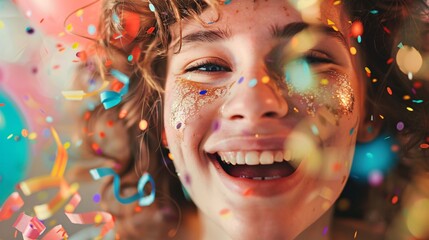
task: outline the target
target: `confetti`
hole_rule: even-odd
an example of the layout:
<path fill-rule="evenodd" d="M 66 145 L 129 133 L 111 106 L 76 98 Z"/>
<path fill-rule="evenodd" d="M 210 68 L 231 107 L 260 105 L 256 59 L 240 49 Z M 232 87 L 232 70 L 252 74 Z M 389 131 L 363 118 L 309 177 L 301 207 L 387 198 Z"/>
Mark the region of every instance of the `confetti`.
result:
<path fill-rule="evenodd" d="M 130 197 L 124 198 L 120 196 L 120 178 L 118 174 L 114 170 L 110 168 L 99 168 L 95 169 L 90 169 L 90 173 L 94 180 L 98 180 L 103 177 L 108 176 L 113 176 L 114 178 L 113 182 L 115 198 L 122 204 L 128 204 L 134 202 L 138 200 L 140 206 L 148 206 L 154 201 L 155 197 L 155 183 L 153 179 L 149 173 L 144 173 L 142 177 L 139 179 L 137 188 L 138 192 Z M 151 184 L 151 193 L 145 197 L 144 188 L 148 182 Z"/>
<path fill-rule="evenodd" d="M 265 76 L 263 77 L 262 77 L 261 81 L 263 84 L 267 84 L 270 80 L 269 76 Z"/>
<path fill-rule="evenodd" d="M 6 220 L 8 219 L 25 204 L 18 192 L 14 192 L 9 195 L 9 196 L 5 201 L 3 205 L 0 209 L 0 221 Z"/>
<path fill-rule="evenodd" d="M 398 131 L 402 131 L 404 128 L 404 123 L 402 122 L 398 122 L 396 126 L 396 127 Z"/>
<path fill-rule="evenodd" d="M 352 47 L 350 48 L 350 52 L 352 55 L 356 55 L 357 51 L 358 50 L 354 47 Z"/>
<path fill-rule="evenodd" d="M 365 71 L 366 71 L 368 77 L 372 76 L 371 75 L 371 70 L 367 67 L 365 67 Z"/>
<path fill-rule="evenodd" d="M 423 144 L 420 144 L 420 148 L 424 149 L 428 149 L 429 148 L 429 144 L 425 143 L 421 143 Z"/>
<path fill-rule="evenodd" d="M 251 79 L 248 84 L 248 86 L 252 88 L 256 86 L 257 84 L 257 79 Z"/>
<path fill-rule="evenodd" d="M 240 77 L 238 81 L 238 84 L 240 84 L 244 81 L 244 77 Z"/>
<path fill-rule="evenodd" d="M 374 14 L 378 14 L 378 10 L 374 9 L 375 10 L 370 10 L 370 13 L 376 15 Z"/>
<path fill-rule="evenodd" d="M 198 93 L 201 95 L 205 95 L 208 91 L 206 90 L 202 90 Z"/>
<path fill-rule="evenodd" d="M 29 34 L 33 34 L 34 33 L 34 29 L 31 27 L 26 27 L 26 32 Z"/>
<path fill-rule="evenodd" d="M 145 130 L 146 130 L 148 126 L 148 122 L 147 121 L 143 119 L 143 121 L 142 119 L 139 123 L 139 126 L 140 130 L 144 131 Z"/>
<path fill-rule="evenodd" d="M 155 12 L 156 11 L 155 6 L 151 3 L 149 3 L 149 8 L 151 12 Z"/>
<path fill-rule="evenodd" d="M 91 97 L 98 94 L 103 90 L 108 87 L 109 83 L 108 81 L 103 81 L 102 86 L 98 89 L 92 92 L 88 93 L 87 93 L 82 90 L 64 91 L 62 91 L 62 95 L 68 100 L 72 100 L 76 101 L 81 100 L 85 98 Z"/>
<path fill-rule="evenodd" d="M 362 35 L 364 30 L 364 28 L 362 22 L 357 20 L 352 23 L 351 30 L 351 36 L 357 38 L 357 37 Z"/>
<path fill-rule="evenodd" d="M 313 124 L 311 127 L 311 130 L 314 135 L 318 136 L 319 135 L 319 131 L 316 125 Z"/>
<path fill-rule="evenodd" d="M 96 27 L 94 25 L 90 24 L 89 26 L 88 24 L 87 32 L 88 30 L 88 34 L 93 35 L 97 34 L 96 33 Z"/>
<path fill-rule="evenodd" d="M 393 94 L 391 89 L 392 88 L 388 87 L 386 89 L 389 95 L 392 95 Z"/>
<path fill-rule="evenodd" d="M 414 109 L 410 107 L 406 107 L 407 110 L 411 112 L 415 110 Z"/>
<path fill-rule="evenodd" d="M 81 201 L 81 197 L 79 193 L 75 193 L 68 203 L 65 208 L 65 214 L 68 218 L 73 224 L 90 224 L 94 223 L 96 224 L 105 223 L 103 226 L 99 237 L 104 237 L 104 235 L 108 233 L 114 226 L 114 222 L 113 217 L 110 213 L 106 212 L 95 211 L 91 212 L 83 213 L 74 213 L 74 211 L 77 207 Z"/>
<path fill-rule="evenodd" d="M 115 78 L 124 84 L 123 88 L 121 89 L 119 93 L 112 91 L 105 91 L 101 93 L 100 92 L 100 96 L 101 102 L 106 110 L 111 108 L 117 105 L 122 101 L 122 97 L 127 93 L 128 93 L 129 83 L 130 80 L 128 76 L 121 72 L 113 68 L 110 72 Z"/>
<path fill-rule="evenodd" d="M 396 203 L 398 203 L 398 199 L 399 201 L 398 196 L 397 197 L 396 195 L 392 197 L 391 202 L 394 206 Z"/>

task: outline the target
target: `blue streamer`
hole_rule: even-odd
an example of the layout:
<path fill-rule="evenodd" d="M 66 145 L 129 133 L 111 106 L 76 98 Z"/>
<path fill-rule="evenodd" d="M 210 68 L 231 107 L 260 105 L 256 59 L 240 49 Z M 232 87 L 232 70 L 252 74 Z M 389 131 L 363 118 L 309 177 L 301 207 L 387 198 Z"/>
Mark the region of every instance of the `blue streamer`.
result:
<path fill-rule="evenodd" d="M 120 203 L 124 204 L 128 204 L 134 202 L 138 200 L 140 206 L 148 206 L 154 202 L 155 196 L 155 183 L 153 177 L 148 173 L 144 173 L 142 177 L 139 180 L 137 188 L 138 192 L 132 196 L 124 198 L 120 196 L 120 178 L 118 174 L 114 170 L 110 168 L 97 168 L 92 170 L 91 168 L 90 173 L 94 180 L 97 180 L 103 177 L 108 176 L 113 176 L 114 178 L 113 184 L 114 190 L 114 194 L 116 198 Z M 144 188 L 149 181 L 152 187 L 149 195 L 145 196 L 144 192 Z"/>
<path fill-rule="evenodd" d="M 117 105 L 121 102 L 123 96 L 128 93 L 130 80 L 128 76 L 121 72 L 113 68 L 110 72 L 112 76 L 113 76 L 119 81 L 124 84 L 119 93 L 114 91 L 105 91 L 101 93 L 100 94 L 101 103 L 102 103 L 105 109 L 109 109 Z"/>

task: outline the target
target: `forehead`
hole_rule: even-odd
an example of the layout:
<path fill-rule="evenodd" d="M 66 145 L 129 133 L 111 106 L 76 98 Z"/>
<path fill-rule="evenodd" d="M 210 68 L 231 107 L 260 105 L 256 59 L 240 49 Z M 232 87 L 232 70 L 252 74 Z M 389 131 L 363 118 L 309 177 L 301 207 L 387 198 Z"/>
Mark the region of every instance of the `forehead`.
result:
<path fill-rule="evenodd" d="M 310 1 L 315 4 L 299 5 L 292 4 L 287 0 L 237 0 L 230 3 L 219 7 L 220 19 L 216 20 L 218 15 L 215 9 L 208 8 L 199 16 L 206 25 L 204 26 L 194 19 L 185 19 L 180 26 L 176 24 L 172 26 L 171 31 L 173 41 L 179 37 L 181 32 L 182 36 L 201 29 L 201 28 L 212 29 L 217 29 L 221 28 L 230 31 L 234 34 L 242 32 L 257 31 L 269 31 L 271 26 L 278 26 L 285 25 L 292 22 L 307 22 L 320 25 L 320 24 L 327 25 L 334 23 L 337 28 L 342 32 L 345 30 L 344 26 L 346 21 L 342 19 L 343 15 L 343 10 L 341 5 L 334 6 L 331 0 Z M 297 2 L 311 2 L 306 0 Z"/>

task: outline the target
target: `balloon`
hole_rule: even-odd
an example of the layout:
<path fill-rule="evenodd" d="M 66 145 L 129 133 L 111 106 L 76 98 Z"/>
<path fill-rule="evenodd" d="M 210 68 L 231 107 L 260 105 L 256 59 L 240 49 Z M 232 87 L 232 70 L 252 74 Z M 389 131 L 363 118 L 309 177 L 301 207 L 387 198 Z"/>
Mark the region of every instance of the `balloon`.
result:
<path fill-rule="evenodd" d="M 64 42 L 70 44 L 75 44 L 86 45 L 93 42 L 87 38 L 94 39 L 97 33 L 96 28 L 98 25 L 98 18 L 101 12 L 101 0 L 19 0 L 15 0 L 17 5 L 33 23 L 38 25 L 42 30 L 46 34 L 57 37 Z"/>
<path fill-rule="evenodd" d="M 32 28 L 30 23 L 26 20 L 18 10 L 15 5 L 9 2 L 0 2 L 0 61 L 11 63 L 22 62 L 20 63 L 28 62 L 33 54 L 38 50 L 41 42 L 41 34 L 36 30 Z"/>
<path fill-rule="evenodd" d="M 10 99 L 4 91 L 0 90 L 0 207 L 9 194 L 13 192 L 16 184 L 24 178 L 30 154 L 30 148 L 28 139 L 23 137 L 23 129 L 26 129 L 26 123 L 21 112 L 17 107 L 13 100 Z"/>

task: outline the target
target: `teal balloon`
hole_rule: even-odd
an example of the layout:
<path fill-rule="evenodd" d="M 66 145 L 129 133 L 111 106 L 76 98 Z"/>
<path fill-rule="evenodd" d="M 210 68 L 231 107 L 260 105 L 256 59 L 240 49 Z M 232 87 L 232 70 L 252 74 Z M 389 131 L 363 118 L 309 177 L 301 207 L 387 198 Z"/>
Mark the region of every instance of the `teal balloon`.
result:
<path fill-rule="evenodd" d="M 15 103 L 5 92 L 0 89 L 0 207 L 9 195 L 14 191 L 16 184 L 23 180 L 27 169 L 29 156 L 30 156 L 30 146 L 27 138 L 22 137 L 21 133 L 23 129 L 28 129 L 24 116 Z"/>

